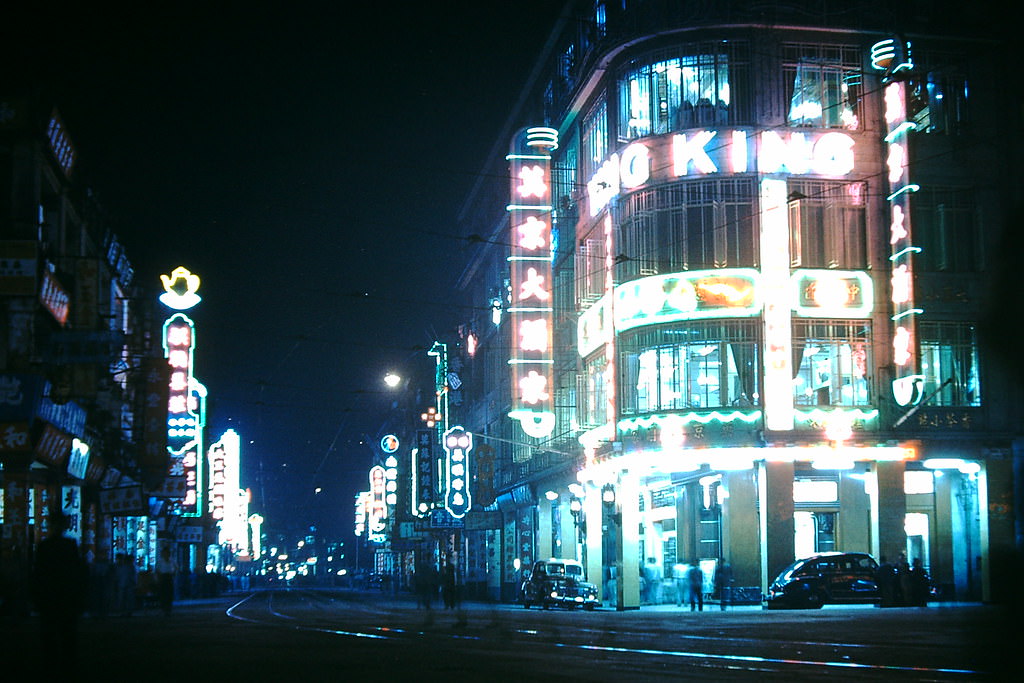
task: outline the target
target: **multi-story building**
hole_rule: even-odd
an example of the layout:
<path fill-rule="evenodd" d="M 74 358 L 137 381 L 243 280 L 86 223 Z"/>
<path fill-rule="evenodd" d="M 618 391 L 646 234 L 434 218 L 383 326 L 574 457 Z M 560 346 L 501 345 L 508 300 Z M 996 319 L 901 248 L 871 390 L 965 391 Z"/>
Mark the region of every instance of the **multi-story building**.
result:
<path fill-rule="evenodd" d="M 983 332 L 1006 334 L 996 311 L 1005 294 L 989 286 L 1005 259 L 998 246 L 1020 186 L 1013 155 L 1020 114 L 1006 103 L 1000 42 L 941 19 L 882 12 L 874 3 L 568 2 L 497 148 L 464 206 L 463 231 L 477 249 L 460 282 L 464 303 L 477 314 L 465 323 L 462 424 L 494 449 L 495 473 L 477 471 L 476 482 L 496 487 L 495 523 L 474 542 L 487 553 L 491 594 L 513 597 L 522 565 L 549 555 L 581 558 L 607 603 L 628 609 L 641 605 L 640 574 L 648 562 L 667 578 L 677 565 L 699 563 L 709 583 L 719 565 L 730 563 L 739 595 L 760 597 L 775 574 L 797 557 L 828 550 L 866 551 L 878 558 L 920 560 L 948 599 L 992 599 L 1001 558 L 1015 552 L 1021 523 L 1014 504 L 1015 459 L 1021 447 L 1021 379 Z"/>
<path fill-rule="evenodd" d="M 155 561 L 156 528 L 148 494 L 167 474 L 166 429 L 166 370 L 152 308 L 138 292 L 132 266 L 99 204 L 75 177 L 75 147 L 56 109 L 35 96 L 0 98 L 0 419 L 0 561 L 9 587 L 18 569 L 30 566 L 34 545 L 46 535 L 50 511 L 62 510 L 72 522 L 70 533 L 79 540 L 88 558 L 110 563 L 119 552 L 134 557 L 141 571 Z"/>

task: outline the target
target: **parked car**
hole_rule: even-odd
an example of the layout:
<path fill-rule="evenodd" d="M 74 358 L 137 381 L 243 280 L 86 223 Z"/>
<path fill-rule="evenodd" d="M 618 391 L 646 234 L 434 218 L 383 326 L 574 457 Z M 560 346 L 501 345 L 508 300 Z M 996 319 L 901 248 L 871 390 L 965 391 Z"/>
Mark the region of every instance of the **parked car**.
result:
<path fill-rule="evenodd" d="M 874 603 L 879 601 L 880 595 L 876 579 L 878 564 L 871 556 L 865 553 L 825 552 L 798 560 L 784 569 L 770 585 L 766 600 L 768 608 L 819 608 L 826 604 L 863 603 Z"/>
<path fill-rule="evenodd" d="M 599 603 L 597 586 L 586 581 L 582 564 L 575 560 L 553 558 L 536 562 L 521 588 L 521 602 L 526 609 L 536 604 L 545 609 L 552 606 L 559 606 L 571 608 L 580 607 L 592 611 Z"/>

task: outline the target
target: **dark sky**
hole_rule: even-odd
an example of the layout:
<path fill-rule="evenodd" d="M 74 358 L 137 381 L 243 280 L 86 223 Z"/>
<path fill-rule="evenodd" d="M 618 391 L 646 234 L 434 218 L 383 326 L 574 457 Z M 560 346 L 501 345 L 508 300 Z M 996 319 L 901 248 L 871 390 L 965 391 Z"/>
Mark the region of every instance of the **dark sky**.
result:
<path fill-rule="evenodd" d="M 252 487 L 269 526 L 315 522 L 328 531 L 351 531 L 353 493 L 365 486 L 371 451 L 358 442 L 376 433 L 388 402 L 380 379 L 387 370 L 431 372 L 433 363 L 424 350 L 458 318 L 444 303 L 464 252 L 454 221 L 562 6 L 561 0 L 512 2 L 282 4 L 272 10 L 259 3 L 230 3 L 230 9 L 188 11 L 178 4 L 136 5 L 137 14 L 39 3 L 41 12 L 2 27 L 2 83 L 36 87 L 54 97 L 78 153 L 76 180 L 92 188 L 113 222 L 141 281 L 159 291 L 159 276 L 182 264 L 202 277 L 202 303 L 190 313 L 197 323 L 196 375 L 209 389 L 211 439 L 231 425 L 243 436 L 243 486 Z M 325 488 L 314 505 L 313 486 Z"/>

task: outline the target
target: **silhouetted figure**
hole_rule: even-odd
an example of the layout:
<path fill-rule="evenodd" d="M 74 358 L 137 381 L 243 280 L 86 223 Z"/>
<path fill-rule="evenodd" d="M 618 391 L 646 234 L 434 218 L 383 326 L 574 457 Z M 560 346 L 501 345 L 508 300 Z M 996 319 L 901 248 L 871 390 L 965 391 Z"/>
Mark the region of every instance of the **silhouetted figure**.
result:
<path fill-rule="evenodd" d="M 703 611 L 703 573 L 695 559 L 687 572 L 688 589 L 691 611 L 698 610 Z"/>
<path fill-rule="evenodd" d="M 896 578 L 895 587 L 895 603 L 900 606 L 905 606 L 909 604 L 911 597 L 911 592 L 910 569 L 905 553 L 901 553 L 895 569 Z"/>
<path fill-rule="evenodd" d="M 414 579 L 416 584 L 416 589 L 419 605 L 428 610 L 432 608 L 433 599 L 437 592 L 437 578 L 436 571 L 432 565 L 428 563 L 423 563 L 416 571 Z"/>
<path fill-rule="evenodd" d="M 171 614 L 174 596 L 174 583 L 178 568 L 169 545 L 164 545 L 156 562 L 158 602 L 163 613 L 168 616 Z"/>
<path fill-rule="evenodd" d="M 80 554 L 77 542 L 63 535 L 68 525 L 68 519 L 58 511 L 50 517 L 51 526 L 50 535 L 37 546 L 31 581 L 31 592 L 33 601 L 40 616 L 40 629 L 44 664 L 53 665 L 66 672 L 72 671 L 77 659 L 79 619 L 84 609 L 88 584 L 88 569 Z"/>
<path fill-rule="evenodd" d="M 444 566 L 442 576 L 442 595 L 444 603 L 446 609 L 454 609 L 458 606 L 457 583 L 455 566 L 451 561 L 447 561 Z"/>
<path fill-rule="evenodd" d="M 913 606 L 918 606 L 922 607 L 927 606 L 929 591 L 930 580 L 928 575 L 923 566 L 920 558 L 915 558 L 909 571 L 910 598 L 909 604 Z"/>
<path fill-rule="evenodd" d="M 720 606 L 720 610 L 725 610 L 732 600 L 732 587 L 733 577 L 731 565 L 728 563 L 723 563 L 717 567 L 714 577 L 715 586 L 719 596 Z"/>
<path fill-rule="evenodd" d="M 883 554 L 879 567 L 877 568 L 875 577 L 879 592 L 881 607 L 890 607 L 896 605 L 896 578 L 895 567 L 887 561 L 887 559 Z"/>

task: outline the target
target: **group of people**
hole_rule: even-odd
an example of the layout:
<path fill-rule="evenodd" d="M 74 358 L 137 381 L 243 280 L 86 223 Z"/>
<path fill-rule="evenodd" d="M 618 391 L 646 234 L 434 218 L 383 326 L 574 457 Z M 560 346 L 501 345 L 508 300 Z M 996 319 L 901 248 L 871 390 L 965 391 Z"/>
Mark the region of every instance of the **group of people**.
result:
<path fill-rule="evenodd" d="M 898 561 L 894 564 L 888 562 L 886 556 L 881 556 L 881 561 L 876 573 L 876 583 L 878 587 L 881 607 L 904 606 L 927 606 L 930 589 L 930 579 L 924 568 L 920 558 L 915 558 L 909 565 L 905 553 L 901 553 Z"/>
<path fill-rule="evenodd" d="M 422 563 L 416 569 L 413 579 L 413 583 L 417 598 L 418 606 L 430 610 L 434 600 L 440 592 L 445 609 L 456 609 L 460 606 L 459 584 L 456 571 L 455 563 L 451 558 L 446 558 L 439 572 L 432 563 Z"/>

